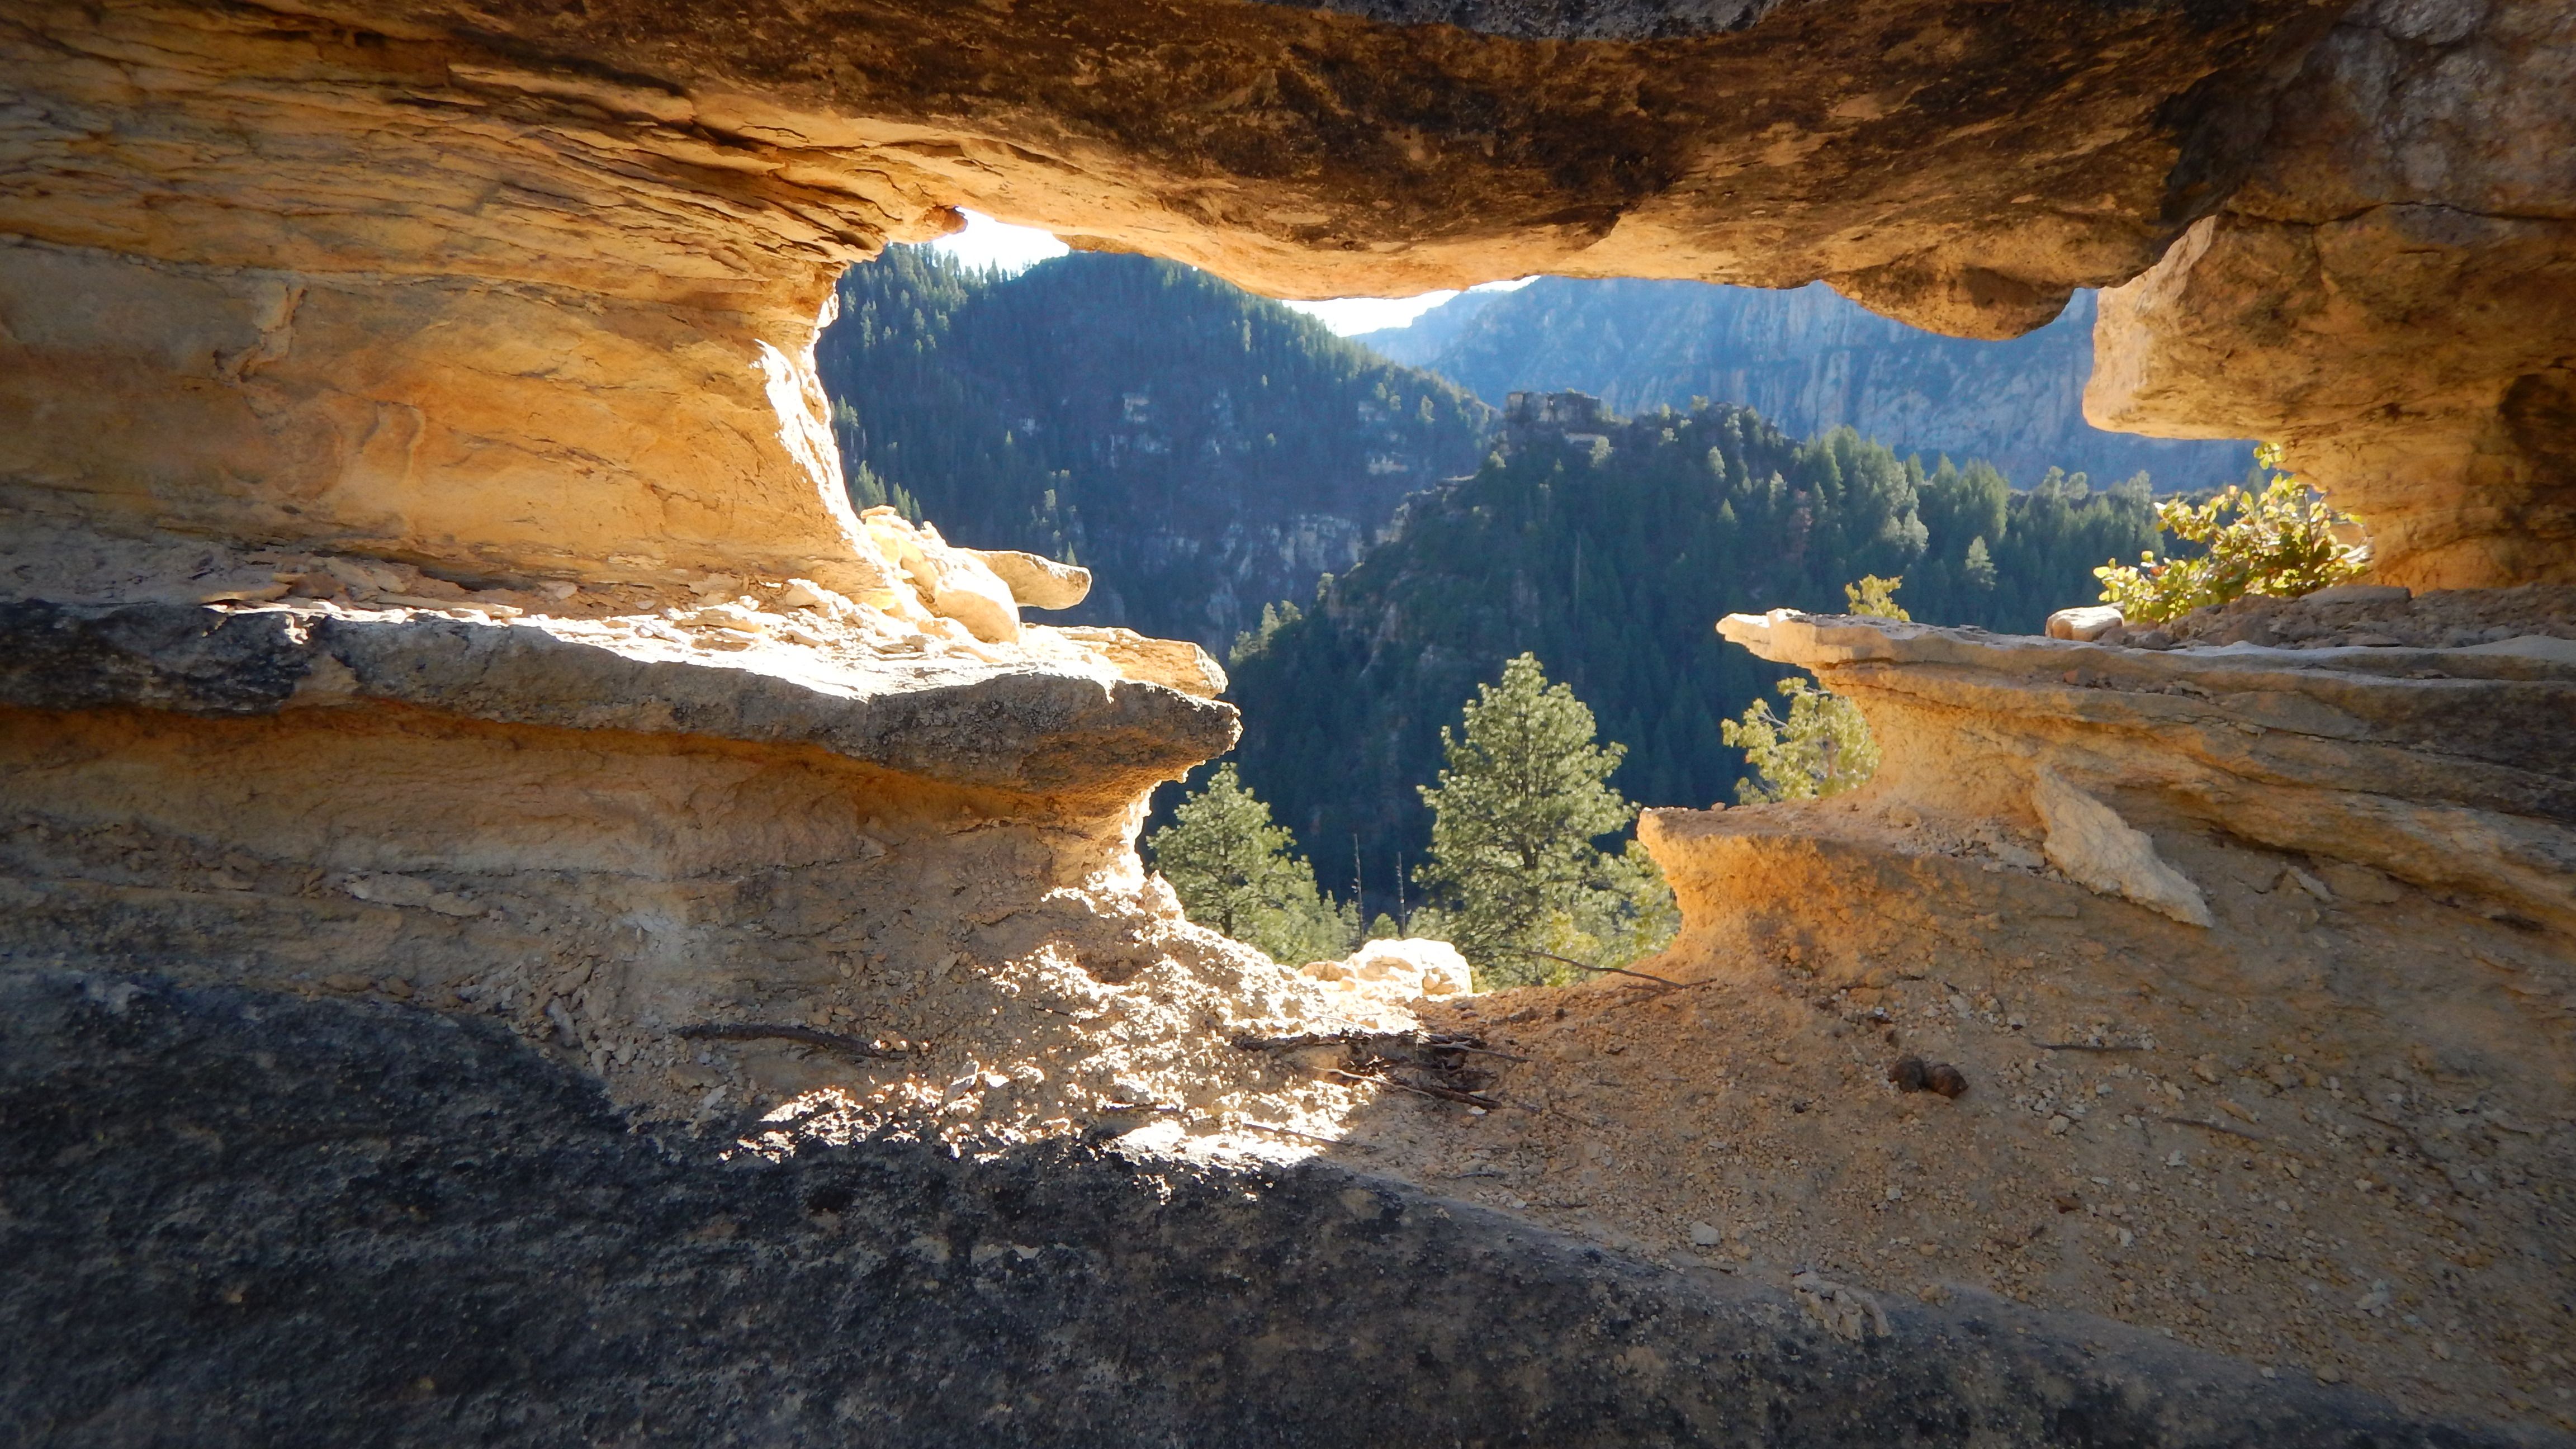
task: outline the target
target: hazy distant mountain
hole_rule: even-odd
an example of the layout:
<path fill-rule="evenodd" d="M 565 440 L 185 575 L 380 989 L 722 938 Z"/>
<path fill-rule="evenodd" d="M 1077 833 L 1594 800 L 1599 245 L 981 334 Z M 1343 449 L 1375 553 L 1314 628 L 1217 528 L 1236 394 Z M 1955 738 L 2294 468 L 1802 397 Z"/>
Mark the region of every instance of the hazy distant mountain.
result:
<path fill-rule="evenodd" d="M 1348 340 L 1367 347 L 1394 362 L 1415 367 L 1428 367 L 1442 352 L 1456 342 L 1487 306 L 1508 293 L 1467 291 L 1419 315 L 1408 325 L 1356 334 Z M 1501 400 L 1491 399 L 1498 407 Z"/>
<path fill-rule="evenodd" d="M 1410 324 L 1356 338 L 1388 358 L 1437 371 L 1499 407 L 1511 391 L 1581 389 L 1628 414 L 1663 405 L 1687 409 L 1694 397 L 1752 407 L 1791 436 L 1810 436 L 1844 424 L 1903 452 L 1985 458 L 2021 488 L 2035 484 L 2051 466 L 2088 473 L 2100 485 L 2147 470 L 2159 492 L 2236 482 L 2251 464 L 2250 444 L 2149 439 L 2093 429 L 2082 418 L 2081 395 L 2090 367 L 2094 295 L 2080 291 L 2060 319 L 2022 338 L 1998 343 L 1940 337 L 1873 314 L 1817 284 L 1783 292 L 1683 282 L 1545 278 L 1513 292 L 1466 292 Z"/>

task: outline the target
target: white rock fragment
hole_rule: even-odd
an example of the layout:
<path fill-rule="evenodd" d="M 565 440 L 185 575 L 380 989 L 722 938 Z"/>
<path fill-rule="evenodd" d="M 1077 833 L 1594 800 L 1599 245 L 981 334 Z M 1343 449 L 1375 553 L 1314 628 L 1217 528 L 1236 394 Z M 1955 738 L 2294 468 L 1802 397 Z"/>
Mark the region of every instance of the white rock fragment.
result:
<path fill-rule="evenodd" d="M 1016 603 L 1008 586 L 979 560 L 962 550 L 941 549 L 927 551 L 914 576 L 934 613 L 961 623 L 979 640 L 989 643 L 1013 643 L 1018 640 L 1021 624 Z"/>
<path fill-rule="evenodd" d="M 959 622 L 978 640 L 988 643 L 1017 643 L 1021 625 L 1012 590 L 973 551 L 949 546 L 933 527 L 912 525 L 892 508 L 869 508 L 861 517 L 868 537 L 889 564 L 908 580 L 929 613 Z"/>
<path fill-rule="evenodd" d="M 2066 782 L 2052 770 L 2037 771 L 2031 801 L 2045 828 L 2044 852 L 2050 864 L 2074 880 L 2100 893 L 2118 895 L 2181 922 L 2208 929 L 2215 921 L 2198 886 L 2161 859 L 2148 836 L 2128 825 L 2112 808 Z"/>
<path fill-rule="evenodd" d="M 823 609 L 832 593 L 809 580 L 792 577 L 780 585 L 773 603 L 781 610 L 798 609 Z"/>
<path fill-rule="evenodd" d="M 731 603 L 713 604 L 690 613 L 684 622 L 695 626 L 724 629 L 753 634 L 766 634 L 774 621 L 766 618 L 745 599 Z"/>
<path fill-rule="evenodd" d="M 1892 1328 L 1885 1311 L 1872 1294 L 1824 1279 L 1812 1271 L 1803 1271 L 1793 1275 L 1789 1283 L 1806 1313 L 1838 1337 L 1855 1341 L 1892 1335 Z"/>
<path fill-rule="evenodd" d="M 1353 999 L 1354 1006 L 1392 1006 L 1473 993 L 1470 967 L 1453 945 L 1443 941 L 1409 938 L 1369 941 L 1344 960 L 1311 962 L 1300 968 L 1303 975 Z"/>
<path fill-rule="evenodd" d="M 2097 639 L 2125 622 L 2118 608 L 2107 605 L 2094 605 L 2057 610 L 2048 616 L 2045 626 L 2046 637 L 2065 640 L 2090 641 Z"/>
<path fill-rule="evenodd" d="M 353 594 L 365 595 L 409 590 L 421 578 L 417 571 L 407 566 L 345 556 L 333 556 L 323 560 L 322 569 Z"/>
<path fill-rule="evenodd" d="M 287 596 L 293 587 L 264 569 L 234 572 L 196 581 L 183 589 L 183 594 L 190 602 L 205 603 L 242 602 L 268 602 Z"/>
<path fill-rule="evenodd" d="M 440 891 L 429 883 L 407 876 L 379 873 L 354 874 L 344 882 L 343 889 L 354 898 L 372 903 L 409 908 L 425 908 L 441 915 L 464 918 L 483 915 L 483 907 L 461 894 Z"/>
<path fill-rule="evenodd" d="M 1370 940 L 1347 960 L 1355 979 L 1399 983 L 1416 988 L 1417 994 L 1428 998 L 1472 993 L 1471 970 L 1462 955 L 1449 942 L 1420 938 Z"/>
<path fill-rule="evenodd" d="M 976 558 L 1002 580 L 1020 606 L 1053 610 L 1074 607 L 1087 596 L 1092 580 L 1089 570 L 1019 550 L 958 550 Z"/>

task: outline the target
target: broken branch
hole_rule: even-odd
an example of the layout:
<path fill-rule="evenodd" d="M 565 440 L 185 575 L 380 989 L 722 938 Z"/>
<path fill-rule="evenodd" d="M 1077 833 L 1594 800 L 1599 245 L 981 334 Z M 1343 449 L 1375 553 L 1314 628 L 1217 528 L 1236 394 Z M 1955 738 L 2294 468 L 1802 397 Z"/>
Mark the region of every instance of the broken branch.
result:
<path fill-rule="evenodd" d="M 1456 1102 L 1497 1111 L 1506 1105 L 1503 1101 L 1472 1092 L 1411 1082 L 1398 1077 L 1361 1074 L 1328 1067 L 1325 1074 L 1353 1082 L 1379 1084 L 1441 1100 Z"/>
<path fill-rule="evenodd" d="M 1682 989 L 1684 984 L 1649 974 L 1620 967 L 1594 965 L 1550 952 L 1530 948 L 1502 947 L 1505 951 L 1552 960 L 1580 970 L 1624 976 L 1652 983 L 1666 990 Z"/>
<path fill-rule="evenodd" d="M 775 1039 L 789 1041 L 854 1057 L 884 1060 L 897 1059 L 901 1054 L 848 1036 L 789 1024 L 731 1023 L 727 1024 L 696 1024 L 680 1027 L 675 1034 L 687 1039 L 742 1040 Z"/>
<path fill-rule="evenodd" d="M 2160 1119 L 2168 1124 L 2193 1126 L 2257 1142 L 2268 1140 L 2260 1134 L 2212 1120 L 2174 1116 L 2167 1116 Z"/>

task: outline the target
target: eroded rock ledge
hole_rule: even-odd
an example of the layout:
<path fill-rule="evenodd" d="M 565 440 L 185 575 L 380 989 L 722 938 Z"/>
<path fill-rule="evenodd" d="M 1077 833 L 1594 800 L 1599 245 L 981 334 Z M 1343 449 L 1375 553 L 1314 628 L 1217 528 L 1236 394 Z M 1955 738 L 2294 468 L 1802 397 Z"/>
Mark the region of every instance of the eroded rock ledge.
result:
<path fill-rule="evenodd" d="M 2466 647 L 2132 649 L 1784 612 L 1728 619 L 1726 634 L 1768 657 L 1805 666 L 1862 708 L 1885 755 L 1870 785 L 1831 799 L 1712 811 L 1650 810 L 1639 831 L 1682 901 L 1683 936 L 1647 969 L 1684 987 L 1518 1033 L 1512 1046 L 1543 1063 L 1499 1085 L 1593 1114 L 1593 1170 L 1618 1182 L 1605 1230 L 1650 1243 L 1677 1219 L 1709 1225 L 1691 1250 L 1752 1272 L 1789 1250 L 1827 1256 L 1865 1286 L 1982 1284 L 2037 1303 L 2100 1305 L 2183 1339 L 2509 1420 L 2570 1420 L 2559 1405 L 2576 1144 L 2576 1066 L 2566 1028 L 2576 1004 L 2576 813 L 2569 792 L 2576 667 L 2563 640 L 2525 637 Z M 1723 1132 L 1622 1106 L 1614 1081 L 1708 1104 Z M 1956 1101 L 1902 1090 L 1906 1056 L 1962 1072 Z M 1541 1129 L 1531 1144 L 1561 1163 L 1583 1145 Z"/>
<path fill-rule="evenodd" d="M 2576 928 L 2576 662 L 2566 641 L 2536 635 L 2456 649 L 2365 648 L 2279 649 L 2248 645 L 2157 651 L 1781 612 L 1727 619 L 1722 632 L 1766 657 L 1810 668 L 1870 718 L 1885 757 L 1869 799 L 1981 828 L 2031 832 L 2043 824 L 2032 790 L 2043 771 L 2105 794 L 2138 819 L 2215 830 L 2264 846 L 2355 862 L 2432 889 L 2466 893 L 2563 929 Z"/>
<path fill-rule="evenodd" d="M 0 704 L 48 710 L 91 710 L 126 706 L 214 716 L 269 716 L 288 709 L 406 706 L 472 721 L 699 738 L 781 748 L 812 747 L 860 764 L 948 785 L 1061 797 L 1113 813 L 1153 785 L 1230 748 L 1238 729 L 1232 707 L 1115 675 L 1077 654 L 1060 666 L 886 660 L 865 671 L 816 663 L 803 673 L 738 665 L 659 638 L 577 633 L 578 624 L 478 623 L 396 609 L 394 618 L 184 605 L 65 606 L 34 600 L 0 605 Z"/>

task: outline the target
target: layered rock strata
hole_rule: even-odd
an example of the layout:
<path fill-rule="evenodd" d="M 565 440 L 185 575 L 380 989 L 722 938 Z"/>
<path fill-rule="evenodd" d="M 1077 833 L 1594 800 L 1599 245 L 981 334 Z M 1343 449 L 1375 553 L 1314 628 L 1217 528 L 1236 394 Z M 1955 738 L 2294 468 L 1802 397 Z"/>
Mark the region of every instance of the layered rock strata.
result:
<path fill-rule="evenodd" d="M 1344 1022 L 1324 994 L 1246 949 L 1185 925 L 1168 891 L 1141 874 L 1132 841 L 1145 792 L 1233 742 L 1221 675 L 1192 648 L 1100 647 L 1019 619 L 987 556 L 1060 601 L 1079 579 L 958 548 L 888 516 L 868 518 L 889 579 L 880 609 L 808 581 L 721 576 L 661 594 L 630 585 L 471 591 L 383 560 L 24 536 L 0 563 L 26 596 L 0 605 L 0 766 L 8 960 L 100 962 L 273 990 L 358 995 L 501 1019 L 597 1072 L 626 1103 L 702 1124 L 828 1087 L 843 1131 L 900 1120 L 921 1132 L 1007 1140 L 1070 1131 L 1110 1105 L 1241 1112 L 1292 1124 L 1348 1095 L 1217 1102 L 1267 1071 L 1208 1033 Z"/>
<path fill-rule="evenodd" d="M 1891 761 L 1875 793 L 1831 808 L 1650 821 L 1692 925 L 1639 990 L 1430 1007 L 1337 989 L 1188 924 L 1132 850 L 1144 790 L 1231 742 L 1220 672 L 1189 646 L 1028 623 L 1077 581 L 847 507 L 808 353 L 839 266 L 952 226 L 959 203 L 1296 293 L 1405 290 L 1541 269 L 1833 285 L 1885 313 L 1976 336 L 2027 331 L 2077 287 L 2152 273 L 2100 335 L 2171 302 L 2115 374 L 2142 424 L 2187 427 L 2161 378 L 2223 370 L 2195 326 L 2298 312 L 2237 296 L 2350 294 L 2236 373 L 2226 432 L 2279 431 L 2380 529 L 2388 570 L 2501 583 L 2556 571 L 2555 171 L 2461 160 L 2469 131 L 2550 142 L 2559 18 L 2541 9 L 2353 20 L 2316 7 L 1498 5 L 1431 10 L 1037 0 L 1003 8 L 21 2 L 0 15 L 0 542 L 0 893 L 6 1128 L 13 1428 L 40 1442 L 199 1436 L 745 1440 L 751 1366 L 785 1386 L 759 1428 L 1034 1440 L 1865 1437 L 2477 1442 L 2479 1420 L 2544 1423 L 2565 1369 L 2567 799 L 2564 659 L 2528 649 L 2141 655 L 1778 620 L 1761 637 L 1873 711 Z M 1328 1153 L 1484 1197 L 1699 1276 L 1669 1278 L 1479 1213 L 1282 1159 Z M 1336 1067 L 1428 1016 L 1476 1090 Z M 2372 28 L 2406 38 L 2401 104 L 2302 106 L 2294 74 L 2364 80 Z M 1973 1296 L 1983 1286 L 2043 1308 L 2110 1310 L 2290 1374 L 2291 1382 Z M 2476 110 L 2515 124 L 2326 145 L 2338 117 Z M 1876 1058 L 1929 1051 L 1969 1089 L 1936 1111 Z M 2291 253 L 2361 237 L 2334 267 L 2240 265 L 2274 217 Z M 2100 1050 L 2127 1066 L 2075 1081 L 2052 1054 Z M 2475 216 L 2429 250 L 2423 206 Z M 2431 176 L 2376 174 L 2370 157 L 2422 153 Z M 1895 1140 L 1893 1182 L 1851 1168 Z"/>
<path fill-rule="evenodd" d="M 2136 281 L 2101 313 L 2092 414 L 2108 425 L 2190 436 L 2267 436 L 2373 524 L 2387 576 L 2413 584 L 2490 585 L 2564 574 L 2568 170 L 2565 17 L 2545 6 L 2258 3 L 2229 12 L 2030 3 L 1965 12 L 1912 2 L 1836 12 L 1716 6 L 1531 6 L 1017 5 L 1007 17 L 875 2 L 711 22 L 694 8 L 621 5 L 614 18 L 552 7 L 360 0 L 298 8 L 24 2 L 0 31 L 0 75 L 24 101 L 0 151 L 15 184 L 0 194 L 0 403 L 43 424 L 0 442 L 0 495 L 132 533 L 161 527 L 390 556 L 467 576 L 670 580 L 691 569 L 779 574 L 864 590 L 808 354 L 837 269 L 890 241 L 938 235 L 965 204 L 1100 245 L 1177 256 L 1278 294 L 1405 292 L 1539 271 L 1833 286 L 1871 308 L 1946 332 L 2010 337 L 2056 317 L 2073 287 Z"/>
<path fill-rule="evenodd" d="M 1869 717 L 1883 757 L 1870 799 L 1933 816 L 2029 834 L 2044 823 L 2047 776 L 2108 801 L 2133 822 L 2218 833 L 2250 844 L 2353 863 L 2427 889 L 2563 930 L 2576 929 L 2576 669 L 2567 641 L 2536 634 L 2459 648 L 2354 647 L 2292 650 L 2245 645 L 2160 651 L 1778 613 L 1726 620 L 1726 635 L 1767 657 L 1810 668 Z"/>

